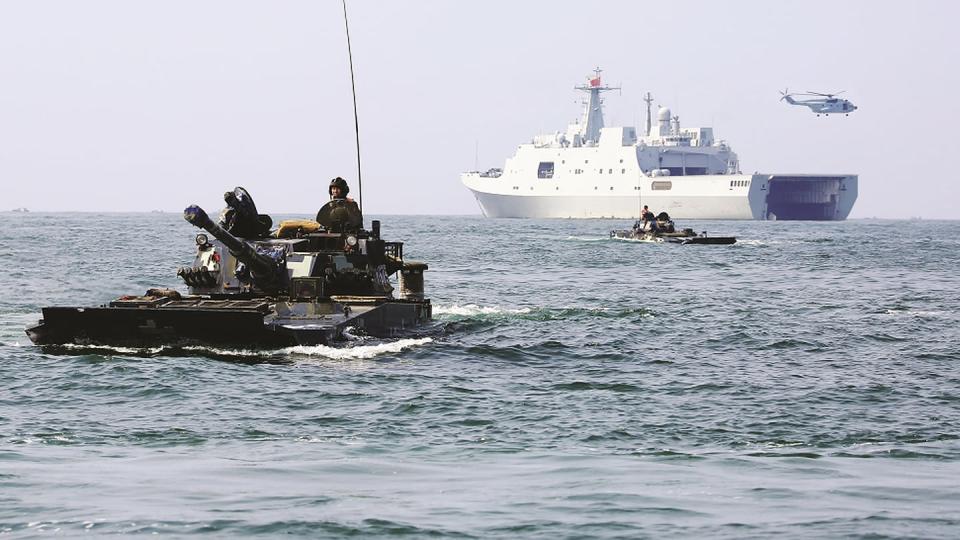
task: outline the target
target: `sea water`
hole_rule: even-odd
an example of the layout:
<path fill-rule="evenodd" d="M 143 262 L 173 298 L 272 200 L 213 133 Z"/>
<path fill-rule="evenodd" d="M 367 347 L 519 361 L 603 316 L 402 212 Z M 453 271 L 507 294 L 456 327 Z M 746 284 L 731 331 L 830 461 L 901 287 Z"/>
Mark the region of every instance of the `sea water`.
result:
<path fill-rule="evenodd" d="M 579 538 L 960 537 L 960 222 L 857 220 L 842 222 L 684 222 L 677 225 L 739 238 L 732 247 L 647 244 L 608 239 L 608 231 L 630 223 L 604 220 L 492 220 L 475 217 L 382 216 L 384 238 L 405 241 L 404 255 L 430 264 L 425 279 L 436 317 L 427 334 L 386 341 L 354 336 L 339 345 L 260 351 L 221 349 L 68 349 L 52 354 L 32 345 L 24 333 L 46 305 L 97 305 L 156 286 L 184 288 L 174 271 L 192 262 L 195 230 L 176 214 L 67 214 L 3 213 L 0 224 L 0 537 L 113 535 L 362 537 Z"/>

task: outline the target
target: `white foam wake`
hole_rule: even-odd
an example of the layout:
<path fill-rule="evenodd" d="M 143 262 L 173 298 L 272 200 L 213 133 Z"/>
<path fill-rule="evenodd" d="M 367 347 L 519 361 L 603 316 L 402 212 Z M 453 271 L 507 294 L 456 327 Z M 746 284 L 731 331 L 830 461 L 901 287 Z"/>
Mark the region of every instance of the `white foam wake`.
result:
<path fill-rule="evenodd" d="M 66 350 L 74 350 L 84 353 L 93 353 L 97 352 L 136 355 L 157 355 L 169 349 L 167 346 L 149 347 L 140 347 L 142 348 L 97 344 L 86 344 L 65 343 L 59 344 L 55 347 Z M 189 347 L 184 348 L 189 350 Z"/>
<path fill-rule="evenodd" d="M 194 352 L 200 355 L 214 355 L 220 357 L 255 358 L 267 359 L 288 357 L 292 355 L 338 359 L 369 359 L 382 354 L 395 353 L 407 348 L 431 342 L 432 338 L 420 338 L 418 339 L 403 339 L 396 341 L 371 345 L 359 345 L 347 347 L 336 347 L 320 345 L 314 346 L 295 346 L 278 349 L 234 349 L 195 345 L 178 347 L 163 346 L 138 348 L 106 345 L 90 345 L 68 344 L 59 345 L 64 349 L 85 352 L 97 352 L 109 355 L 114 354 L 118 355 L 155 356 L 172 350 Z"/>
<path fill-rule="evenodd" d="M 566 239 L 568 240 L 586 242 L 598 242 L 607 241 L 611 238 L 607 237 L 588 237 L 572 236 L 568 236 Z"/>
<path fill-rule="evenodd" d="M 82 344 L 64 343 L 56 346 L 66 350 L 75 350 L 82 353 L 97 353 L 109 355 L 157 356 L 172 351 L 184 351 L 195 352 L 199 355 L 208 354 L 229 357 L 263 357 L 272 356 L 277 351 L 263 350 L 218 348 L 211 346 L 196 345 L 182 346 L 130 347 L 100 344 Z"/>
<path fill-rule="evenodd" d="M 884 314 L 895 316 L 929 317 L 934 317 L 942 315 L 943 311 L 929 311 L 909 309 L 887 309 Z"/>
<path fill-rule="evenodd" d="M 432 311 L 434 315 L 444 315 L 469 316 L 499 314 L 524 314 L 532 312 L 530 308 L 517 308 L 513 309 L 505 308 L 501 308 L 498 306 L 481 306 L 474 304 L 459 305 L 455 304 L 451 306 L 434 306 Z"/>
<path fill-rule="evenodd" d="M 650 240 L 642 237 L 638 238 L 631 238 L 615 237 L 610 240 L 621 242 L 640 243 L 665 243 L 661 240 Z"/>
<path fill-rule="evenodd" d="M 321 345 L 313 346 L 294 346 L 283 349 L 277 352 L 292 355 L 296 355 L 325 358 L 338 360 L 369 359 L 383 354 L 396 353 L 408 348 L 432 342 L 433 338 L 417 338 L 403 339 L 391 342 L 372 345 L 360 345 L 349 347 L 333 347 Z"/>

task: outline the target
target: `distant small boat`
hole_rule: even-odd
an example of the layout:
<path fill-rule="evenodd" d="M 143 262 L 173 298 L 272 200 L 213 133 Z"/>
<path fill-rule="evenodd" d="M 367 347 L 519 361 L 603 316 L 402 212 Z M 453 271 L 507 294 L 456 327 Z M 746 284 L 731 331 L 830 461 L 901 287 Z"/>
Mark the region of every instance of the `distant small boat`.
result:
<path fill-rule="evenodd" d="M 30 211 L 25 207 L 20 207 L 12 210 L 10 211 L 13 212 L 22 213 L 26 213 Z"/>

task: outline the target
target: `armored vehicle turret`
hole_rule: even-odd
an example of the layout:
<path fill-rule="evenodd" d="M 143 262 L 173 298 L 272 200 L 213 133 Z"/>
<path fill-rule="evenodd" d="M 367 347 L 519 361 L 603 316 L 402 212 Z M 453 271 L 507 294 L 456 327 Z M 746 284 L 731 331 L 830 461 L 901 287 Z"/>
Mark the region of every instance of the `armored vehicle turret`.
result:
<path fill-rule="evenodd" d="M 227 205 L 216 224 L 200 206 L 192 205 L 184 210 L 184 219 L 204 231 L 196 235 L 196 254 L 193 264 L 176 271 L 189 291 L 185 294 L 173 289 L 150 289 L 143 295 L 124 295 L 100 307 L 45 307 L 40 323 L 25 330 L 32 341 L 42 346 L 69 343 L 138 346 L 209 344 L 233 347 L 269 347 L 326 344 L 342 339 L 347 328 L 378 337 L 396 336 L 431 320 L 431 303 L 423 294 L 425 263 L 404 260 L 402 243 L 380 239 L 380 222 L 375 220 L 367 231 L 356 204 L 348 199 L 332 199 L 318 212 L 317 220 L 286 220 L 273 230 L 270 217 L 258 214 L 250 196 L 242 187 L 225 194 Z M 389 279 L 397 273 L 398 292 Z"/>

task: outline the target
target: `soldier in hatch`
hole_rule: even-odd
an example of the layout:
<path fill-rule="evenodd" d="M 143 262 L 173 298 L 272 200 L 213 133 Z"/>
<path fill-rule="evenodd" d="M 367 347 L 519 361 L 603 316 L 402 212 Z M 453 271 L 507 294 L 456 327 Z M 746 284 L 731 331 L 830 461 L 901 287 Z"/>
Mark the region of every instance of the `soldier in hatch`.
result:
<path fill-rule="evenodd" d="M 639 226 L 640 230 L 646 230 L 646 224 L 650 222 L 650 230 L 654 232 L 658 230 L 657 220 L 653 213 L 649 209 L 647 205 L 644 205 L 641 213 L 640 220 L 635 224 L 635 228 Z"/>
<path fill-rule="evenodd" d="M 349 191 L 349 187 L 346 181 L 341 177 L 335 177 L 330 183 L 328 190 L 331 200 L 336 199 L 345 199 L 350 202 L 354 202 L 353 199 L 347 197 Z"/>
<path fill-rule="evenodd" d="M 354 230 L 362 227 L 362 214 L 358 205 L 353 199 L 348 197 L 349 187 L 346 181 L 341 177 L 336 177 L 330 182 L 328 190 L 331 201 L 318 212 L 317 221 L 323 223 L 329 222 L 338 229 Z M 324 209 L 330 207 L 328 217 L 324 218 Z"/>

